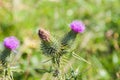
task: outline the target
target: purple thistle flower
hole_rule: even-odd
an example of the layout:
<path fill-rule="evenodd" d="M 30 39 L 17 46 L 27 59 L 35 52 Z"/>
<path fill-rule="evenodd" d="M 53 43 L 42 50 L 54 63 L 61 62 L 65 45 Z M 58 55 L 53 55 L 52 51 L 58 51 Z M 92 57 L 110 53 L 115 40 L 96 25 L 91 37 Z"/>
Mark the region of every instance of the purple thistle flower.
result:
<path fill-rule="evenodd" d="M 85 25 L 80 21 L 77 20 L 73 21 L 70 25 L 71 28 L 74 32 L 79 33 L 83 33 L 85 29 Z"/>
<path fill-rule="evenodd" d="M 4 39 L 4 46 L 9 49 L 12 50 L 16 49 L 19 45 L 19 41 L 16 37 L 12 36 L 10 37 L 8 37 Z"/>

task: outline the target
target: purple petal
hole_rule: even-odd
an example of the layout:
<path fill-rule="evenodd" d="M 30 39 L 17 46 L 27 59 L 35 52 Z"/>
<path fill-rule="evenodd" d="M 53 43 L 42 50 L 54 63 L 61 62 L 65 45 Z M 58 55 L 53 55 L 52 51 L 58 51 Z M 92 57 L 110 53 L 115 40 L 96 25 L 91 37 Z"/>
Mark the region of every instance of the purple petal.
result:
<path fill-rule="evenodd" d="M 71 29 L 75 32 L 78 33 L 83 33 L 85 29 L 85 25 L 80 21 L 76 21 L 78 20 L 74 21 L 70 24 Z"/>
<path fill-rule="evenodd" d="M 10 37 L 8 37 L 4 39 L 4 46 L 9 49 L 12 50 L 16 49 L 19 45 L 19 41 L 16 37 L 12 36 Z"/>

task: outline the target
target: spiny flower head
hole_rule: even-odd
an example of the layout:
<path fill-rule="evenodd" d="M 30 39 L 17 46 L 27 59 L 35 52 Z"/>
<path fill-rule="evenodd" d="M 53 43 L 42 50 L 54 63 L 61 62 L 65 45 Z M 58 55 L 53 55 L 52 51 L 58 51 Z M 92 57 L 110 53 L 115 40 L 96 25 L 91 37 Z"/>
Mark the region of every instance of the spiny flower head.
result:
<path fill-rule="evenodd" d="M 8 37 L 7 36 L 4 40 L 4 46 L 9 49 L 12 50 L 16 49 L 19 45 L 19 41 L 16 37 L 12 36 Z"/>
<path fill-rule="evenodd" d="M 77 20 L 73 21 L 70 25 L 71 28 L 74 32 L 79 33 L 83 33 L 85 29 L 85 25 L 80 21 Z"/>

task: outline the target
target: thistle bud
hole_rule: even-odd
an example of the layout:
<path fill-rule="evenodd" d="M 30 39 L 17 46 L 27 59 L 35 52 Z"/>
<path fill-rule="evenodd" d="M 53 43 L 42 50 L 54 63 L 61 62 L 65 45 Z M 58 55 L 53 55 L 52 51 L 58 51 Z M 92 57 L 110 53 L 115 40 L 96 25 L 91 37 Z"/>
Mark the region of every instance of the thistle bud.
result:
<path fill-rule="evenodd" d="M 41 43 L 41 49 L 43 53 L 44 54 L 48 56 L 55 56 L 58 52 L 60 48 L 59 49 L 59 45 L 58 41 L 57 41 L 51 36 L 49 32 L 43 29 L 40 29 L 38 32 L 38 34 L 41 40 L 42 40 Z"/>

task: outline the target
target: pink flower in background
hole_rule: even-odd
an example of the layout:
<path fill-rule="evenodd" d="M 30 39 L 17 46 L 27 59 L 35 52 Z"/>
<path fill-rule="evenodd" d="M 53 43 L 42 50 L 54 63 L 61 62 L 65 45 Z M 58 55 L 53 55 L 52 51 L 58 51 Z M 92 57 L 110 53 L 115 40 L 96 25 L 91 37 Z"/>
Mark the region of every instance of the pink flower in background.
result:
<path fill-rule="evenodd" d="M 85 25 L 80 21 L 77 20 L 73 21 L 70 25 L 71 28 L 74 32 L 79 33 L 83 33 L 85 29 Z"/>
<path fill-rule="evenodd" d="M 4 39 L 4 46 L 9 49 L 12 50 L 16 49 L 19 45 L 19 41 L 16 37 L 12 36 L 10 37 L 8 37 Z"/>

